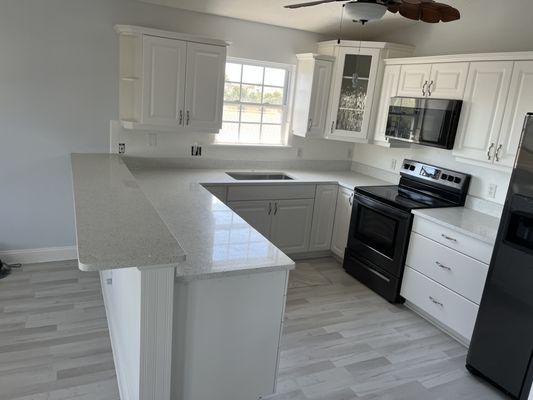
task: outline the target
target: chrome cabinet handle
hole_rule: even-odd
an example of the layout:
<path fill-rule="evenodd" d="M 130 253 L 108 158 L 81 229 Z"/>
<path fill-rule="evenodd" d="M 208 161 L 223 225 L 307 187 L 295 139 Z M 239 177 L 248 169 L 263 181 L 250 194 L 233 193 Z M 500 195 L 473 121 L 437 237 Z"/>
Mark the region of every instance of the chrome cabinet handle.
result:
<path fill-rule="evenodd" d="M 502 149 L 503 145 L 501 144 L 500 144 L 497 149 L 495 153 L 495 160 L 496 162 L 500 162 L 501 158 L 500 157 L 500 152 Z"/>
<path fill-rule="evenodd" d="M 310 131 L 312 126 L 312 120 L 310 117 L 308 123 L 308 129 L 306 130 Z"/>
<path fill-rule="evenodd" d="M 426 89 L 425 91 L 427 84 L 428 86 L 428 81 L 425 81 L 422 87 L 422 93 L 425 98 L 426 94 Z"/>
<path fill-rule="evenodd" d="M 441 234 L 441 236 L 445 239 L 453 242 L 457 242 L 457 239 L 451 237 L 444 234 Z"/>
<path fill-rule="evenodd" d="M 277 201 L 274 206 L 274 215 L 276 215 L 278 210 L 278 206 Z"/>
<path fill-rule="evenodd" d="M 182 125 L 183 123 L 183 111 L 181 110 L 179 110 L 179 124 Z"/>
<path fill-rule="evenodd" d="M 429 84 L 427 90 L 428 88 L 428 96 L 431 96 L 432 94 L 432 86 L 434 85 L 434 81 L 432 80 Z"/>
<path fill-rule="evenodd" d="M 443 264 L 438 261 L 436 261 L 435 264 L 439 267 L 446 270 L 451 271 L 452 271 L 452 268 L 449 267 Z"/>
<path fill-rule="evenodd" d="M 190 113 L 187 109 L 186 116 L 186 125 L 189 125 L 190 119 Z"/>
<path fill-rule="evenodd" d="M 330 132 L 331 133 L 335 132 L 334 131 L 335 121 L 332 121 Z"/>
<path fill-rule="evenodd" d="M 352 206 L 353 206 L 354 194 L 355 193 L 352 193 L 349 198 L 349 205 Z"/>
<path fill-rule="evenodd" d="M 272 209 L 272 204 L 273 203 L 269 202 L 268 215 L 271 215 Z"/>
<path fill-rule="evenodd" d="M 492 143 L 491 144 L 488 149 L 487 151 L 487 155 L 489 162 L 492 158 L 492 151 L 495 145 L 496 144 Z"/>
<path fill-rule="evenodd" d="M 430 301 L 431 301 L 435 304 L 440 306 L 443 307 L 444 305 L 443 303 L 435 299 L 434 297 L 430 296 L 429 297 Z"/>

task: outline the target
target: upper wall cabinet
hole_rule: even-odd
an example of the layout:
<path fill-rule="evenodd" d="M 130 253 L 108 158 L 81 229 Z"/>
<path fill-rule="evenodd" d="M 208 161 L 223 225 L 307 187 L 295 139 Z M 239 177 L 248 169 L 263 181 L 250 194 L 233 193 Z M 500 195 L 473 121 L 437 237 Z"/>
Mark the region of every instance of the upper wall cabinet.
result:
<path fill-rule="evenodd" d="M 318 53 L 335 57 L 332 82 L 329 96 L 327 117 L 324 137 L 328 139 L 355 142 L 368 142 L 370 132 L 372 132 L 375 124 L 378 99 L 383 73 L 383 58 L 399 57 L 412 55 L 413 47 L 377 42 L 366 42 L 344 41 L 319 42 Z"/>
<path fill-rule="evenodd" d="M 456 62 L 454 63 L 418 64 L 403 65 L 401 69 L 400 81 L 397 95 L 405 97 L 428 97 L 448 99 L 462 99 L 464 94 L 469 65 L 469 62 Z"/>
<path fill-rule="evenodd" d="M 323 137 L 326 126 L 327 114 L 327 110 L 333 67 L 334 57 L 315 54 L 297 54 L 298 61 L 296 75 L 296 80 L 293 111 L 292 126 L 292 134 L 305 137 Z"/>
<path fill-rule="evenodd" d="M 219 40 L 203 39 L 194 36 L 133 26 L 117 25 L 114 29 L 119 33 L 120 59 L 120 77 L 119 98 L 120 119 L 123 126 L 130 129 L 146 129 L 201 132 L 218 132 L 222 125 L 223 93 L 227 43 Z"/>

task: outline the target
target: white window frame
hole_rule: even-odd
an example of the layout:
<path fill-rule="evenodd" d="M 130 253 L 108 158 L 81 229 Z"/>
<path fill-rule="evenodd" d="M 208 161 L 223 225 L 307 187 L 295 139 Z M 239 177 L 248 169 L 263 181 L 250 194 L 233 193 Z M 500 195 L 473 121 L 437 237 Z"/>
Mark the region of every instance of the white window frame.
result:
<path fill-rule="evenodd" d="M 286 71 L 284 96 L 282 106 L 283 111 L 282 114 L 281 128 L 282 132 L 282 140 L 281 144 L 263 143 L 226 142 L 219 140 L 220 135 L 216 135 L 214 144 L 222 146 L 251 147 L 289 147 L 289 134 L 292 111 L 292 102 L 294 87 L 294 81 L 295 65 L 273 62 L 241 58 L 231 57 L 227 57 L 226 63 L 236 63 L 268 68 L 276 68 L 285 69 Z M 248 103 L 234 102 L 228 102 L 224 101 L 224 104 L 241 104 L 245 105 Z M 270 85 L 261 85 L 264 87 L 268 87 Z M 242 76 L 241 78 L 241 86 L 242 84 Z"/>

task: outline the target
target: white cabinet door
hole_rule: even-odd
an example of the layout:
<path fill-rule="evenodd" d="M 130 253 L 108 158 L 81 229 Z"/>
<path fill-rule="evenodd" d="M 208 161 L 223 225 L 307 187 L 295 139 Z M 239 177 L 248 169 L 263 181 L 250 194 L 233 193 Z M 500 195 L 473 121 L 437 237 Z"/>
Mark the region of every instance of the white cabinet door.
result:
<path fill-rule="evenodd" d="M 217 132 L 221 129 L 222 123 L 223 97 L 225 73 L 226 51 L 226 47 L 191 42 L 187 42 L 187 77 L 185 101 L 185 126 L 189 131 Z"/>
<path fill-rule="evenodd" d="M 533 61 L 521 61 L 515 63 L 514 67 L 508 99 L 495 157 L 495 163 L 501 165 L 512 167 L 516 156 L 526 114 L 533 111 Z"/>
<path fill-rule="evenodd" d="M 233 202 L 228 202 L 227 205 L 244 220 L 260 233 L 267 238 L 270 238 L 271 220 L 271 213 L 273 209 L 273 203 L 268 201 L 237 201 Z"/>
<path fill-rule="evenodd" d="M 142 124 L 157 125 L 176 128 L 182 125 L 182 120 L 184 109 L 187 43 L 183 41 L 165 38 L 143 35 L 143 84 L 142 107 Z"/>
<path fill-rule="evenodd" d="M 430 80 L 431 64 L 413 64 L 411 65 L 405 65 L 401 66 L 400 80 L 397 95 L 405 97 L 425 97 L 427 90 L 427 86 Z"/>
<path fill-rule="evenodd" d="M 327 112 L 327 106 L 329 98 L 329 94 L 331 87 L 331 81 L 333 64 L 331 61 L 321 60 L 315 60 L 310 106 L 309 113 L 309 118 L 308 135 L 312 137 L 323 137 L 326 128 Z"/>
<path fill-rule="evenodd" d="M 352 207 L 353 195 L 353 191 L 341 187 L 338 193 L 336 211 L 335 215 L 332 240 L 331 249 L 333 253 L 342 258 L 344 257 L 344 252 L 347 244 Z"/>
<path fill-rule="evenodd" d="M 431 68 L 431 74 L 427 89 L 428 96 L 435 98 L 450 99 L 454 99 L 463 100 L 470 62 L 465 62 L 463 63 L 443 63 L 433 64 Z"/>
<path fill-rule="evenodd" d="M 308 251 L 309 247 L 309 241 L 312 223 L 314 199 L 299 199 L 295 200 L 279 200 L 274 203 L 270 240 L 279 248 L 286 253 L 303 253 Z"/>
<path fill-rule="evenodd" d="M 326 128 L 326 137 L 331 139 L 358 142 L 365 141 L 368 137 L 368 133 L 371 117 L 373 100 L 377 77 L 378 68 L 380 60 L 380 50 L 367 48 L 357 49 L 346 47 L 339 47 L 334 74 L 334 82 L 330 102 L 328 124 Z"/>
<path fill-rule="evenodd" d="M 335 211 L 338 191 L 338 185 L 317 185 L 313 216 L 313 220 L 311 232 L 309 251 L 316 251 L 329 250 L 331 246 L 332 233 L 335 215 Z"/>
<path fill-rule="evenodd" d="M 390 102 L 391 98 L 396 96 L 398 88 L 398 84 L 400 76 L 401 66 L 399 65 L 387 65 L 384 70 L 384 74 L 378 111 L 374 140 L 377 144 L 384 143 L 388 143 L 386 140 L 385 133 L 387 125 Z"/>
<path fill-rule="evenodd" d="M 493 162 L 494 156 L 499 135 L 510 85 L 510 81 L 513 68 L 513 62 L 475 62 L 471 63 L 465 91 L 464 100 L 453 154 L 458 157 L 489 163 Z"/>

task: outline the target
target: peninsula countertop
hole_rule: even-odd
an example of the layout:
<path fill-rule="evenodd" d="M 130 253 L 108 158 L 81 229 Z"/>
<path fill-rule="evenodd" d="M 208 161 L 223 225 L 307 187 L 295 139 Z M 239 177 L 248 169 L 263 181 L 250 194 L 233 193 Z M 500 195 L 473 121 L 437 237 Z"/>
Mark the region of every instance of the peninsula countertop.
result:
<path fill-rule="evenodd" d="M 163 235 L 165 246 L 154 247 L 163 259 L 174 253 L 177 279 L 197 279 L 245 272 L 263 271 L 294 268 L 294 262 L 275 246 L 202 186 L 202 184 L 294 184 L 307 183 L 320 184 L 331 183 L 352 189 L 356 186 L 384 185 L 389 183 L 368 176 L 349 171 L 304 171 L 282 170 L 294 179 L 290 181 L 238 181 L 225 174 L 226 170 L 214 169 L 188 169 L 172 167 L 128 169 L 121 156 L 104 154 L 77 154 L 73 156 L 73 168 L 78 176 L 96 174 L 107 177 L 99 188 L 91 187 L 104 193 L 110 190 L 126 190 L 135 191 L 135 196 L 145 196 L 150 207 L 145 204 L 140 208 L 112 206 L 112 210 L 119 210 L 120 219 L 115 219 L 111 210 L 105 211 L 106 223 L 101 229 L 110 229 L 115 235 L 111 240 L 120 240 L 120 229 L 125 213 L 133 213 L 139 224 L 128 223 L 129 231 L 126 240 L 144 247 L 148 251 L 159 234 Z M 77 218 L 77 231 L 83 238 L 78 237 L 78 246 L 89 246 L 91 240 L 103 242 L 102 237 L 86 234 L 88 226 L 95 226 L 89 217 L 102 211 L 98 206 L 106 198 L 105 194 L 97 204 L 90 200 L 91 193 L 86 188 L 82 193 L 78 184 L 74 184 L 77 214 L 84 214 L 84 218 Z M 138 255 L 138 251 L 130 252 L 125 243 L 118 249 L 125 254 L 113 253 L 116 259 L 107 258 L 108 268 L 100 262 L 96 269 L 117 269 L 121 262 L 135 256 L 139 262 L 128 262 L 128 266 L 156 265 Z M 127 170 L 124 174 L 132 174 L 130 178 L 117 174 L 112 180 L 112 171 L 119 165 Z M 160 226 L 161 233 L 153 232 L 152 226 Z M 83 202 L 78 201 L 79 196 L 86 197 Z M 92 244 L 93 253 L 99 246 Z M 82 248 L 79 255 L 86 254 Z M 177 256 L 184 253 L 185 259 Z M 80 257 L 80 266 L 85 263 Z M 167 238 L 170 233 L 173 242 Z M 126 198 L 118 198 L 126 202 Z"/>

